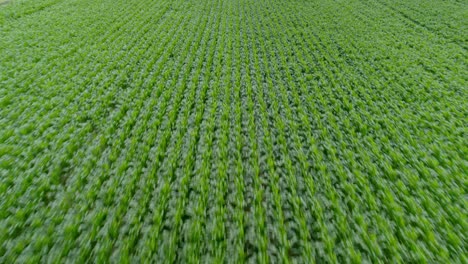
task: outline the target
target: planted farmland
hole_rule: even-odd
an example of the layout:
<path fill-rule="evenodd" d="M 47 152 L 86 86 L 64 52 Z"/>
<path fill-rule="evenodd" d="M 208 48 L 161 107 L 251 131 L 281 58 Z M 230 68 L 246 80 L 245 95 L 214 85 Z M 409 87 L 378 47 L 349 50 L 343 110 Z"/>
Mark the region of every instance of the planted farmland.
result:
<path fill-rule="evenodd" d="M 0 263 L 76 262 L 251 263 L 467 263 L 468 241 L 467 196 L 468 154 L 467 28 L 468 4 L 464 1 L 418 0 L 327 1 L 229 0 L 10 0 L 0 6 Z"/>

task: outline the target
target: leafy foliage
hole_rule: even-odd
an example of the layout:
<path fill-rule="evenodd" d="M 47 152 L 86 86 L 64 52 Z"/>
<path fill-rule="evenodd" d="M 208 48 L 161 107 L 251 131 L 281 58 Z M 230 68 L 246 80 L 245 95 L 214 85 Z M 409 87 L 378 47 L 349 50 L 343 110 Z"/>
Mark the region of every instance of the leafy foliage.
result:
<path fill-rule="evenodd" d="M 17 0 L 0 7 L 0 263 L 74 262 L 287 263 L 427 263 L 466 263 L 468 225 L 466 191 L 468 170 L 467 117 L 467 4 L 462 1 L 401 1 L 379 0 L 369 1 L 185 0 L 137 1 Z"/>

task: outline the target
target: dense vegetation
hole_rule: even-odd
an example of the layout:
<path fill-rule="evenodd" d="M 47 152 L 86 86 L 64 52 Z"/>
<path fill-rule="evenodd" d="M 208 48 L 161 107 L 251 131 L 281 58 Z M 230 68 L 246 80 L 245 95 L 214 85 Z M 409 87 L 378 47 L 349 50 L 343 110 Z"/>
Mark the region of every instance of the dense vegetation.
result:
<path fill-rule="evenodd" d="M 0 262 L 93 262 L 140 263 L 144 261 L 192 263 L 222 262 L 373 263 L 467 263 L 468 95 L 467 91 L 468 5 L 467 1 L 415 0 L 289 0 L 15 0 L 0 4 Z"/>

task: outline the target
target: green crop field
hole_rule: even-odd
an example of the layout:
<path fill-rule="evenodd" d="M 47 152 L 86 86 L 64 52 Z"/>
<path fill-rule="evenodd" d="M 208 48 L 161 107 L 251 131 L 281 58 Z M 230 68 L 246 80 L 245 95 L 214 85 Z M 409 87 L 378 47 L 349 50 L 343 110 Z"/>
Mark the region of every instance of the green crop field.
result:
<path fill-rule="evenodd" d="M 383 263 L 468 263 L 468 1 L 459 0 L 40 0 L 8 0 L 0 4 L 0 263 Z"/>

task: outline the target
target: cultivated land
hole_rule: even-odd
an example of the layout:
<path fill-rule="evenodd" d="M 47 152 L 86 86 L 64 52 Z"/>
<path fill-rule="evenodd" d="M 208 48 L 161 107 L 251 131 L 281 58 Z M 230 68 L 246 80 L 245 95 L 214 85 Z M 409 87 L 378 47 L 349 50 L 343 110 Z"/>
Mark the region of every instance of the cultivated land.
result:
<path fill-rule="evenodd" d="M 130 262 L 231 263 L 348 263 L 467 263 L 468 241 L 467 199 L 468 149 L 468 93 L 467 89 L 468 7 L 467 1 L 403 0 L 358 1 L 300 0 L 173 0 L 57 0 L 17 1 L 0 5 L 0 262 Z"/>

